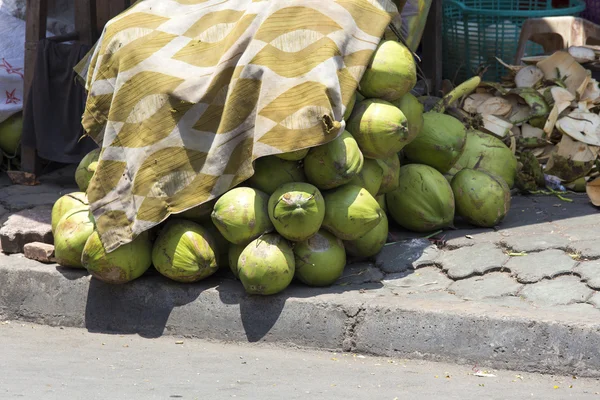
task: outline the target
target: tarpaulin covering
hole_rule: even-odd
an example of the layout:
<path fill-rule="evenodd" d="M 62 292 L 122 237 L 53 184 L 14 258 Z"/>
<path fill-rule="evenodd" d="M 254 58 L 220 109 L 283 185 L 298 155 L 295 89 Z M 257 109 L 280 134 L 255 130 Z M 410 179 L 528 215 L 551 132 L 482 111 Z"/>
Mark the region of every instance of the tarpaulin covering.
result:
<path fill-rule="evenodd" d="M 218 196 L 252 176 L 254 160 L 260 157 L 316 146 L 333 140 L 344 128 L 343 113 L 387 25 L 398 12 L 392 0 L 142 0 L 109 22 L 89 59 L 81 67 L 89 94 L 82 123 L 88 134 L 102 146 L 100 161 L 88 192 L 98 231 L 107 250 L 111 251 L 165 220 L 170 214 L 182 212 Z"/>

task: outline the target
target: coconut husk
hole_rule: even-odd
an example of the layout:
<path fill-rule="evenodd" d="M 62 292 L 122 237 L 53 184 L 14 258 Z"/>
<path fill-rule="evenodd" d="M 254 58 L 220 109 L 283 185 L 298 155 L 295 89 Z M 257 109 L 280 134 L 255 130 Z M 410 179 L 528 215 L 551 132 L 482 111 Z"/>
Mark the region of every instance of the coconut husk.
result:
<path fill-rule="evenodd" d="M 551 81 L 557 81 L 563 83 L 566 89 L 575 95 L 582 84 L 588 78 L 588 71 L 582 66 L 566 51 L 558 51 L 537 63 L 537 67 L 544 72 L 544 79 Z"/>
<path fill-rule="evenodd" d="M 598 155 L 599 147 L 590 145 L 576 141 L 564 134 L 559 144 L 557 144 L 548 161 L 545 172 L 548 174 L 556 176 L 564 181 L 570 182 L 586 175 L 591 170 Z"/>
<path fill-rule="evenodd" d="M 577 110 L 564 117 L 557 121 L 556 128 L 562 133 L 571 137 L 580 142 L 595 146 L 600 146 L 600 116 L 596 114 Z"/>
<path fill-rule="evenodd" d="M 591 202 L 594 206 L 599 206 L 600 208 L 600 178 L 597 178 L 592 181 L 588 182 L 586 186 L 586 192 Z"/>

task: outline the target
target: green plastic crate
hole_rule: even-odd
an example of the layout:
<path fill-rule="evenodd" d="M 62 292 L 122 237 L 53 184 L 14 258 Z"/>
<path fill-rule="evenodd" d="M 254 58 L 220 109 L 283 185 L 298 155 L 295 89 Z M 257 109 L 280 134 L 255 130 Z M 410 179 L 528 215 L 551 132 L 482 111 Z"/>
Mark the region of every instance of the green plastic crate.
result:
<path fill-rule="evenodd" d="M 446 79 L 459 83 L 475 75 L 480 67 L 489 66 L 483 79 L 497 81 L 506 73 L 506 69 L 494 58 L 497 57 L 508 63 L 513 63 L 517 48 L 522 24 L 526 19 L 556 16 L 578 16 L 585 8 L 584 0 L 561 0 L 566 7 L 554 8 L 551 0 L 443 0 L 443 72 Z M 526 47 L 525 55 L 535 55 L 543 53 L 543 48 L 529 41 Z"/>

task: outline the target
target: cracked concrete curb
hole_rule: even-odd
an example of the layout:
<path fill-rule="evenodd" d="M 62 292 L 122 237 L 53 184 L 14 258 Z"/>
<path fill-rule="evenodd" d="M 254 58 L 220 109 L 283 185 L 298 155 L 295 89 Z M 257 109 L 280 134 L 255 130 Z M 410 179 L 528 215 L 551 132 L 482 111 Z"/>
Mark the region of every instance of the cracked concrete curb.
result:
<path fill-rule="evenodd" d="M 116 286 L 106 285 L 80 272 L 44 265 L 16 256 L 0 256 L 0 318 L 52 325 L 84 328 L 90 331 L 158 337 L 165 334 L 225 341 L 266 342 L 321 349 L 359 352 L 377 355 L 463 363 L 493 368 L 505 368 L 535 372 L 600 377 L 600 323 L 593 315 L 555 308 L 531 309 L 486 302 L 463 301 L 445 293 L 431 293 L 412 296 L 395 296 L 390 291 L 376 284 L 322 289 L 293 286 L 280 296 L 263 297 L 247 296 L 237 282 L 225 280 L 189 285 L 178 284 L 156 276 L 146 276 L 128 285 Z"/>

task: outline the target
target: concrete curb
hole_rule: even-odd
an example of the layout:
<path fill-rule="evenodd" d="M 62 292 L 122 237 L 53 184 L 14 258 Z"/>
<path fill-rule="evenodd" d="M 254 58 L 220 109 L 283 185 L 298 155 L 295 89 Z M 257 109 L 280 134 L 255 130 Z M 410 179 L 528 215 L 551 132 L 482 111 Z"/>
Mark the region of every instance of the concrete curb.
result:
<path fill-rule="evenodd" d="M 164 334 L 227 341 L 266 342 L 320 349 L 352 351 L 384 356 L 427 359 L 477 365 L 481 367 L 518 369 L 522 371 L 600 377 L 600 322 L 588 315 L 558 308 L 535 310 L 492 303 L 463 301 L 445 293 L 431 293 L 409 297 L 393 295 L 379 285 L 317 289 L 291 286 L 283 295 L 264 298 L 247 296 L 239 283 L 225 279 L 190 285 L 176 284 L 158 276 L 144 277 L 131 284 L 120 286 L 106 285 L 76 270 L 67 270 L 34 262 L 19 256 L 0 256 L 0 319 L 19 320 L 56 326 L 80 327 L 92 331 L 157 337 Z"/>

